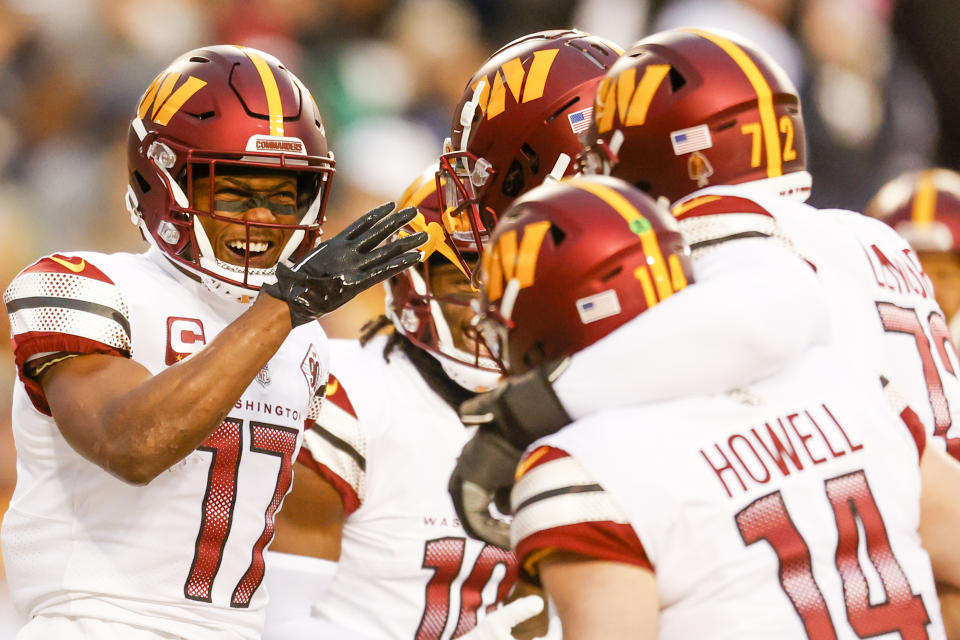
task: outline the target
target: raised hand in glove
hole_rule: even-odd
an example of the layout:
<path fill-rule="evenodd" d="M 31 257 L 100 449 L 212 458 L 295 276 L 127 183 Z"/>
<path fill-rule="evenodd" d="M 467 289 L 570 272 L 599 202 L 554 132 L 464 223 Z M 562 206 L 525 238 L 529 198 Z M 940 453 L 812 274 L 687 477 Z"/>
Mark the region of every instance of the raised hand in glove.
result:
<path fill-rule="evenodd" d="M 521 376 L 509 378 L 492 391 L 480 394 L 460 405 L 460 420 L 467 425 L 478 425 L 479 429 L 463 449 L 449 481 L 448 488 L 461 524 L 470 536 L 509 549 L 509 521 L 495 513 L 510 514 L 509 495 L 514 483 L 514 472 L 525 448 L 541 437 L 555 432 L 572 421 L 553 391 L 551 383 L 565 368 L 565 361 L 537 368 Z"/>
<path fill-rule="evenodd" d="M 394 212 L 395 204 L 391 202 L 379 206 L 363 215 L 334 237 L 324 242 L 292 268 L 277 264 L 277 282 L 263 286 L 260 291 L 288 303 L 293 327 L 304 324 L 336 309 L 364 290 L 415 264 L 420 258 L 420 253 L 413 250 L 426 242 L 428 237 L 424 232 L 417 232 L 377 247 L 384 241 L 416 216 L 417 209 L 410 207 Z"/>

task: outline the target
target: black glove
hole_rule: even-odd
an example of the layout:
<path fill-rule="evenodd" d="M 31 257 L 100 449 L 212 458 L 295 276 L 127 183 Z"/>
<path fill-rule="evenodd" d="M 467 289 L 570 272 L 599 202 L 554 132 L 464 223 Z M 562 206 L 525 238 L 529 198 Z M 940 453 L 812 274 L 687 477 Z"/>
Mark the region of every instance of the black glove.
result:
<path fill-rule="evenodd" d="M 510 514 L 509 495 L 513 485 L 515 470 L 522 456 L 522 450 L 514 447 L 487 427 L 482 428 L 470 439 L 463 449 L 450 479 L 448 486 L 459 520 L 465 531 L 472 537 L 506 549 L 510 548 L 510 522 L 506 514 Z M 497 507 L 495 512 L 490 506 Z"/>
<path fill-rule="evenodd" d="M 509 519 L 495 516 L 494 508 L 501 514 L 510 514 L 510 495 L 514 482 L 514 473 L 525 448 L 541 437 L 555 432 L 572 421 L 554 392 L 551 383 L 565 368 L 565 361 L 537 368 L 523 375 L 507 379 L 492 391 L 477 395 L 460 405 L 460 418 L 465 425 L 479 425 L 479 430 L 464 448 L 452 474 L 448 486 L 458 517 L 469 536 L 509 549 Z"/>
<path fill-rule="evenodd" d="M 307 323 L 338 308 L 361 292 L 412 266 L 420 259 L 420 253 L 412 250 L 426 242 L 428 237 L 424 232 L 418 232 L 390 242 L 379 248 L 379 244 L 417 216 L 417 209 L 410 207 L 394 212 L 395 204 L 391 202 L 379 206 L 359 218 L 338 234 L 322 244 L 292 268 L 277 264 L 277 282 L 263 286 L 260 291 L 288 303 L 293 327 Z"/>

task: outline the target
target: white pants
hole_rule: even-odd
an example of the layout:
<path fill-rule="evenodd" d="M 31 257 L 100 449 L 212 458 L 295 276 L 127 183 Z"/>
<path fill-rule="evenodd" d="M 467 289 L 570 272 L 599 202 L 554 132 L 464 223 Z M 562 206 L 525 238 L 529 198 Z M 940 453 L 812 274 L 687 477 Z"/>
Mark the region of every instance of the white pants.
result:
<path fill-rule="evenodd" d="M 18 633 L 15 640 L 178 640 L 182 640 L 177 636 L 148 630 L 119 623 L 90 618 L 83 618 L 60 616 L 40 616 L 33 617 Z"/>
<path fill-rule="evenodd" d="M 337 563 L 310 557 L 267 551 L 268 565 L 265 582 L 269 598 L 266 610 L 263 640 L 338 639 L 345 637 L 331 631 L 324 635 L 322 630 L 315 630 L 310 615 L 311 606 L 322 597 L 329 585 L 337 568 Z M 307 626 L 301 628 L 300 623 Z"/>

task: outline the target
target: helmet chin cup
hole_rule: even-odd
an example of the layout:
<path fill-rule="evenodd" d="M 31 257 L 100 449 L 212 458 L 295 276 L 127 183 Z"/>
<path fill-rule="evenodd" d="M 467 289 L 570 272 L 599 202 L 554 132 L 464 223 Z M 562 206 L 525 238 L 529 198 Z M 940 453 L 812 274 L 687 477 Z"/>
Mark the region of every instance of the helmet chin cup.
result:
<path fill-rule="evenodd" d="M 498 383 L 503 375 L 499 372 L 487 369 L 481 369 L 436 352 L 428 352 L 439 362 L 446 375 L 464 389 L 477 393 L 493 389 Z"/>

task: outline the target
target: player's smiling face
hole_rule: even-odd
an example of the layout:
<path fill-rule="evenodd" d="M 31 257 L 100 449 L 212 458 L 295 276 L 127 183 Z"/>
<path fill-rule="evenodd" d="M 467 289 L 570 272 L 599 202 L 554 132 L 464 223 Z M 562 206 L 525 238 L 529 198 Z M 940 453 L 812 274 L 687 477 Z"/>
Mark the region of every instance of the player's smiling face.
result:
<path fill-rule="evenodd" d="M 454 264 L 447 262 L 431 265 L 430 270 L 431 292 L 440 304 L 441 310 L 448 324 L 454 346 L 470 354 L 474 353 L 478 346 L 475 340 L 466 331 L 475 314 L 469 303 L 477 296 L 469 281 Z M 481 357 L 491 357 L 488 351 L 482 343 L 479 347 Z"/>
<path fill-rule="evenodd" d="M 215 215 L 225 218 L 258 223 L 293 225 L 297 223 L 297 181 L 295 177 L 278 173 L 245 173 L 233 175 L 216 175 L 213 185 L 213 207 Z M 217 258 L 227 263 L 255 268 L 270 268 L 276 264 L 283 248 L 294 231 L 288 227 L 249 226 L 249 244 L 247 240 L 247 229 L 245 225 L 202 216 L 201 223 Z M 202 178 L 194 181 L 193 200 L 196 208 L 202 211 L 210 211 L 210 179 Z"/>

